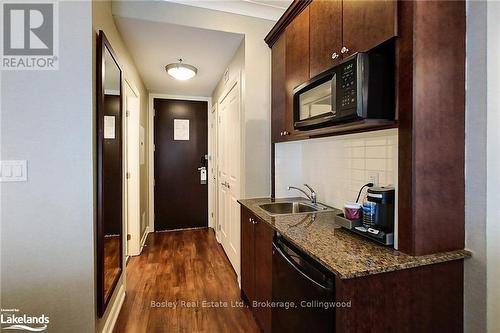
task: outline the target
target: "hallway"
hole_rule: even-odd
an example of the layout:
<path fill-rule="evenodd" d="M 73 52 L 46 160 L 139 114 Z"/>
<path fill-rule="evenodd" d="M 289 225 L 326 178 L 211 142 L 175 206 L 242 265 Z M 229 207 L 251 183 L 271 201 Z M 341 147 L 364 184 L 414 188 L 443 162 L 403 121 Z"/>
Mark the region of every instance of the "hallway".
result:
<path fill-rule="evenodd" d="M 258 332 L 258 328 L 248 308 L 240 307 L 240 293 L 235 274 L 221 247 L 217 242 L 211 229 L 192 230 L 150 234 L 142 254 L 136 257 L 131 257 L 126 269 L 127 287 L 126 298 L 115 326 L 114 333 L 130 332 L 136 333 L 148 332 Z M 164 303 L 158 307 L 151 306 L 153 301 L 158 303 L 165 302 L 177 302 L 177 307 Z M 223 301 L 229 302 L 227 307 L 214 307 Z M 213 307 L 203 306 L 203 301 L 214 302 Z M 197 301 L 199 302 L 197 306 L 188 306 Z M 182 301 L 186 302 L 183 306 Z"/>

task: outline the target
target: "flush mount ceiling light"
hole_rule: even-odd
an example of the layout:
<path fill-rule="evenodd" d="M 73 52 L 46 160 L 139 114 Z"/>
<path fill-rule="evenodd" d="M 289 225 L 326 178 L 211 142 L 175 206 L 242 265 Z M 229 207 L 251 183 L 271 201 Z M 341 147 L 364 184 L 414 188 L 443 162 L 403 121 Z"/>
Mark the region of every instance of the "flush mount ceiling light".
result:
<path fill-rule="evenodd" d="M 178 63 L 174 63 L 168 64 L 165 68 L 168 74 L 174 78 L 178 80 L 186 80 L 190 79 L 196 75 L 197 73 L 197 68 L 191 65 L 182 63 L 182 58 L 181 60 L 180 58 Z"/>

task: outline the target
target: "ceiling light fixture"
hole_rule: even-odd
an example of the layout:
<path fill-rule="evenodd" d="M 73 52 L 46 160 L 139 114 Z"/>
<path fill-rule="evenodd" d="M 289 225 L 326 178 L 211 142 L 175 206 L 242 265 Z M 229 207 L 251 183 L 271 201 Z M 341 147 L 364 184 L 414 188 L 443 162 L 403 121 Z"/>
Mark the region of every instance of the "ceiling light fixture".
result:
<path fill-rule="evenodd" d="M 180 58 L 178 63 L 174 63 L 168 64 L 165 68 L 168 74 L 174 78 L 178 80 L 186 80 L 190 79 L 196 75 L 198 70 L 197 69 L 197 68 L 191 65 L 182 63 L 182 58 L 181 60 Z"/>

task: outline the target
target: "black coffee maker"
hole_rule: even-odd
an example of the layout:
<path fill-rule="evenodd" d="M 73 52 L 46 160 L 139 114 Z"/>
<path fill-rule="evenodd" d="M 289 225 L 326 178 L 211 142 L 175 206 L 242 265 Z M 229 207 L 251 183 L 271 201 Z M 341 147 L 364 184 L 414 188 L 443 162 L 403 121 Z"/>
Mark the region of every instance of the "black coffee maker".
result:
<path fill-rule="evenodd" d="M 395 195 L 395 191 L 394 187 L 386 186 L 388 187 L 372 187 L 367 190 L 367 197 L 366 201 L 363 205 L 363 225 L 354 228 L 353 231 L 364 236 L 374 240 L 385 245 L 394 245 L 394 217 L 395 213 L 394 209 Z"/>

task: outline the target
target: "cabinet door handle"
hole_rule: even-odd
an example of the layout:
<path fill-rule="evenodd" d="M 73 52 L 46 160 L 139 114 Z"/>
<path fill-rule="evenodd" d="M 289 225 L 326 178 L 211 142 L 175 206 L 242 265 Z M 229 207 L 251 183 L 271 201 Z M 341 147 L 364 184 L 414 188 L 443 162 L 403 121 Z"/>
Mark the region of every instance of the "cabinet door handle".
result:
<path fill-rule="evenodd" d="M 281 133 L 280 131 L 280 136 L 283 136 L 284 134 L 283 130 Z"/>
<path fill-rule="evenodd" d="M 341 53 L 344 54 L 350 51 L 349 50 L 349 49 L 344 46 L 343 46 L 341 50 Z"/>
<path fill-rule="evenodd" d="M 340 56 L 335 52 L 334 52 L 331 57 L 332 59 L 336 59 Z"/>
<path fill-rule="evenodd" d="M 258 223 L 256 220 L 252 220 L 252 222 L 254 225 Z"/>
<path fill-rule="evenodd" d="M 249 222 L 253 223 L 253 219 L 251 218 L 249 218 Z"/>

